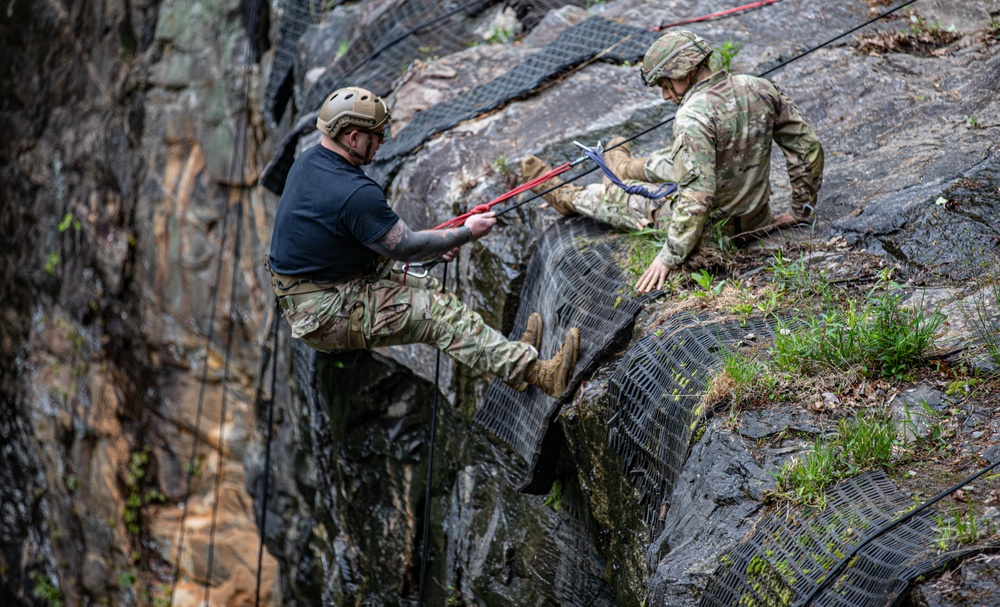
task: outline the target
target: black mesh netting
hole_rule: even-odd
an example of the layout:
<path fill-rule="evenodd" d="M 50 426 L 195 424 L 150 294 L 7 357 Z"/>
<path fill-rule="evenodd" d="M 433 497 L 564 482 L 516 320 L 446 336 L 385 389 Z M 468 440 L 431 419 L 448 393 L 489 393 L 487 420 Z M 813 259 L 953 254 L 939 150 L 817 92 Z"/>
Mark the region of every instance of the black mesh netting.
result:
<path fill-rule="evenodd" d="M 590 372 L 602 354 L 627 332 L 648 296 L 640 297 L 628 286 L 622 270 L 615 262 L 617 237 L 589 218 L 575 217 L 558 221 L 544 232 L 530 261 L 521 295 L 521 301 L 511 336 L 516 340 L 524 332 L 529 314 L 538 311 L 543 318 L 544 334 L 540 355 L 546 359 L 558 350 L 567 329 L 579 326 L 581 337 L 576 376 Z M 555 464 L 554 457 L 540 462 L 540 456 L 553 439 L 549 428 L 560 403 L 532 386 L 520 394 L 499 380 L 495 380 L 488 386 L 484 401 L 473 419 L 508 445 L 527 462 L 533 475 L 520 490 L 531 493 L 548 490 L 546 482 Z"/>
<path fill-rule="evenodd" d="M 311 110 L 317 107 L 328 92 L 347 85 L 362 86 L 385 95 L 414 58 L 448 54 L 462 49 L 475 40 L 472 19 L 491 6 L 502 5 L 502 0 L 474 0 L 463 2 L 448 2 L 405 0 L 381 6 L 374 5 L 346 4 L 341 0 L 280 0 L 275 7 L 278 27 L 273 61 L 265 92 L 263 113 L 271 122 L 278 122 L 292 94 L 300 42 L 311 27 L 321 36 L 329 39 L 325 45 L 316 45 L 320 60 L 325 59 L 329 66 L 300 99 L 301 107 Z M 530 12 L 549 10 L 546 2 L 538 6 L 521 7 L 518 11 L 523 21 L 532 21 Z"/>
<path fill-rule="evenodd" d="M 882 470 L 862 474 L 828 490 L 828 505 L 823 511 L 768 516 L 742 542 L 723 556 L 699 603 L 699 607 L 759 606 L 772 605 L 789 606 L 798 605 L 859 545 L 887 523 L 914 506 L 912 500 L 896 488 Z M 924 512 L 895 527 L 875 539 L 852 557 L 836 579 L 812 601 L 811 605 L 861 607 L 891 605 L 908 587 L 909 581 L 966 554 L 972 550 L 945 552 L 937 548 L 938 528 L 932 512 Z"/>
<path fill-rule="evenodd" d="M 726 321 L 684 313 L 672 317 L 654 333 L 635 342 L 620 361 L 609 384 L 608 394 L 613 414 L 607 423 L 609 444 L 623 459 L 624 473 L 638 493 L 640 504 L 646 510 L 645 521 L 654 537 L 661 531 L 668 498 L 685 462 L 690 438 L 699 416 L 698 405 L 714 369 L 722 363 L 722 348 L 744 340 L 773 337 L 775 322 L 762 319 L 751 319 L 744 323 L 733 320 Z"/>
<path fill-rule="evenodd" d="M 638 60 L 658 35 L 654 32 L 623 25 L 597 17 L 592 17 L 566 30 L 554 41 L 505 74 L 460 96 L 418 113 L 408 125 L 380 148 L 374 162 L 365 169 L 368 175 L 385 187 L 403 159 L 433 135 L 471 118 L 500 107 L 510 100 L 525 96 L 552 78 L 598 56 L 603 60 L 617 62 Z M 292 163 L 299 138 L 314 127 L 317 110 L 304 115 L 280 143 L 278 153 L 265 168 L 261 178 L 261 184 L 279 195 L 283 189 L 285 179 Z M 347 79 L 324 84 L 322 79 L 310 90 L 318 93 L 318 98 L 312 99 L 312 92 L 304 104 L 305 108 L 318 108 L 325 94 L 348 83 Z"/>
<path fill-rule="evenodd" d="M 618 62 L 639 60 L 659 34 L 638 28 L 620 24 L 597 17 L 592 17 L 564 31 L 555 41 L 503 75 L 460 96 L 444 102 L 416 115 L 406 127 L 379 151 L 375 161 L 365 170 L 374 180 L 385 186 L 403 158 L 421 145 L 428 137 L 476 116 L 495 109 L 510 100 L 526 95 L 553 77 L 600 55 L 603 60 Z"/>

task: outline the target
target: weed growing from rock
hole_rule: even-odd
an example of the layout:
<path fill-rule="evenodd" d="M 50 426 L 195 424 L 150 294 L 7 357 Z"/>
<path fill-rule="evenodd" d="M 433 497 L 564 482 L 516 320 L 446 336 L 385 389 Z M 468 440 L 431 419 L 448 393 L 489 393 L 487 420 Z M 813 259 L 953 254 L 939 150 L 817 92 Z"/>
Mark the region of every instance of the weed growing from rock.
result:
<path fill-rule="evenodd" d="M 834 482 L 851 477 L 863 471 L 892 465 L 893 448 L 896 438 L 896 428 L 885 413 L 861 415 L 842 420 L 838 424 L 837 434 L 831 439 L 815 441 L 812 450 L 782 467 L 775 475 L 776 487 L 769 497 L 788 500 L 794 503 L 822 507 L 827 503 L 823 488 Z"/>
<path fill-rule="evenodd" d="M 900 285 L 890 280 L 888 272 L 883 272 L 878 282 L 869 294 L 867 301 L 860 305 L 850 302 L 844 307 L 813 316 L 798 318 L 802 328 L 793 329 L 788 323 L 782 326 L 775 340 L 772 356 L 777 368 L 792 372 L 818 372 L 826 368 L 854 370 L 867 377 L 881 376 L 901 380 L 919 361 L 923 353 L 932 343 L 933 335 L 945 318 L 938 311 L 927 315 L 923 310 L 907 308 L 901 305 L 903 297 Z"/>

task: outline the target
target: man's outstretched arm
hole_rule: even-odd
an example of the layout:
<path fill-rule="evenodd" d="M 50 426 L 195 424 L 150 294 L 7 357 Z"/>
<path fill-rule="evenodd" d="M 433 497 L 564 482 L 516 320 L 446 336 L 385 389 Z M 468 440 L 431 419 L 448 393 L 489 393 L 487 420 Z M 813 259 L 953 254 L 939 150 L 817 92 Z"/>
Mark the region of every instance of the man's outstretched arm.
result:
<path fill-rule="evenodd" d="M 410 262 L 421 261 L 437 258 L 467 243 L 478 239 L 487 234 L 496 222 L 494 212 L 469 216 L 463 226 L 451 229 L 412 231 L 401 218 L 380 238 L 367 246 L 372 250 L 381 255 L 396 261 Z"/>

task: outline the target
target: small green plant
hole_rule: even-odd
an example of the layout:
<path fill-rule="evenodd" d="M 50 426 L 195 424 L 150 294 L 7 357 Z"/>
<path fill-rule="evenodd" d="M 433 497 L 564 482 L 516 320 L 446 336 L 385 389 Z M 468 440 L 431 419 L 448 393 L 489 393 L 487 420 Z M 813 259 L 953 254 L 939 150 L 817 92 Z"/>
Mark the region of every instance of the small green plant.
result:
<path fill-rule="evenodd" d="M 662 248 L 666 240 L 666 231 L 649 228 L 644 230 L 629 232 L 626 237 L 628 248 L 626 272 L 637 277 L 642 275 Z"/>
<path fill-rule="evenodd" d="M 917 362 L 931 342 L 934 333 L 944 320 L 944 316 L 936 311 L 928 315 L 921 310 L 902 307 L 901 286 L 891 280 L 886 270 L 871 291 L 863 307 L 859 309 L 850 301 L 846 309 L 835 309 L 811 318 L 801 319 L 801 326 L 795 330 L 783 325 L 775 339 L 773 352 L 775 364 L 782 369 L 792 371 L 810 371 L 825 366 L 836 368 L 850 367 L 866 376 L 881 376 L 901 380 Z"/>
<path fill-rule="evenodd" d="M 61 593 L 58 587 L 54 585 L 50 578 L 41 574 L 36 571 L 32 571 L 28 576 L 33 580 L 35 584 L 32 590 L 33 597 L 47 602 L 50 607 L 62 607 L 64 603 Z"/>
<path fill-rule="evenodd" d="M 499 174 L 504 176 L 508 175 L 510 171 L 507 160 L 505 156 L 501 154 L 494 160 L 493 165 L 494 170 Z"/>
<path fill-rule="evenodd" d="M 1000 20 L 994 19 L 989 21 L 987 25 L 987 30 L 995 39 L 1000 40 Z"/>
<path fill-rule="evenodd" d="M 837 435 L 833 438 L 825 441 L 817 440 L 810 451 L 782 467 L 775 475 L 777 482 L 774 494 L 795 503 L 824 507 L 826 503 L 824 488 L 830 484 L 868 469 L 891 466 L 892 451 L 896 435 L 894 424 L 885 416 L 859 416 L 839 421 Z"/>
<path fill-rule="evenodd" d="M 151 503 L 162 503 L 166 502 L 166 496 L 156 488 L 148 489 L 143 495 L 142 490 L 142 482 L 146 475 L 146 470 L 149 460 L 149 451 L 148 446 L 131 454 L 125 481 L 127 493 L 123 517 L 127 528 L 130 532 L 136 535 L 140 533 L 141 512 L 142 508 Z"/>
<path fill-rule="evenodd" d="M 773 282 L 784 292 L 794 294 L 799 297 L 814 296 L 820 296 L 823 300 L 828 302 L 833 299 L 826 277 L 823 272 L 816 274 L 809 267 L 803 256 L 792 262 L 785 261 L 780 248 L 775 254 L 771 262 L 770 270 L 773 276 Z"/>
<path fill-rule="evenodd" d="M 990 308 L 1000 309 L 1000 281 L 994 278 L 988 286 L 978 292 L 974 299 L 974 304 L 976 313 L 970 324 L 974 327 L 988 356 L 996 365 L 1000 366 L 1000 326 L 990 313 Z"/>
<path fill-rule="evenodd" d="M 51 252 L 48 257 L 45 263 L 44 268 L 45 272 L 49 275 L 55 275 L 57 269 L 60 262 L 60 257 L 56 252 Z"/>
<path fill-rule="evenodd" d="M 979 540 L 981 535 L 977 517 L 969 501 L 964 512 L 960 509 L 951 509 L 950 517 L 946 518 L 940 515 L 936 516 L 937 528 L 937 536 L 935 540 L 935 545 L 938 549 L 943 551 L 953 547 L 973 544 Z"/>
<path fill-rule="evenodd" d="M 81 226 L 80 222 L 74 218 L 71 212 L 67 212 L 62 220 L 58 226 L 58 230 L 61 234 L 71 227 L 76 231 L 80 230 Z"/>
<path fill-rule="evenodd" d="M 730 389 L 732 403 L 734 407 L 744 403 L 749 404 L 765 398 L 773 398 L 778 379 L 769 369 L 765 363 L 750 357 L 737 350 L 726 348 L 722 350 L 722 365 L 721 370 L 732 382 Z"/>
<path fill-rule="evenodd" d="M 741 45 L 733 42 L 732 37 L 720 46 L 715 48 L 711 60 L 711 68 L 713 71 L 724 70 L 730 70 L 732 61 L 739 52 Z"/>
<path fill-rule="evenodd" d="M 500 26 L 494 26 L 484 37 L 485 41 L 491 44 L 502 44 L 510 42 L 513 38 L 513 33 L 510 29 Z"/>
<path fill-rule="evenodd" d="M 968 128 L 973 129 L 979 129 L 983 128 L 977 116 L 970 115 L 965 117 L 965 123 Z"/>
<path fill-rule="evenodd" d="M 338 44 L 337 51 L 335 56 L 335 60 L 339 59 L 346 55 L 350 48 L 350 41 L 345 39 Z"/>
<path fill-rule="evenodd" d="M 713 297 L 719 295 L 726 282 L 726 279 L 715 284 L 715 277 L 703 268 L 695 272 L 690 274 L 691 278 L 701 287 L 701 291 L 697 291 L 693 294 L 698 297 Z"/>
<path fill-rule="evenodd" d="M 552 507 L 552 509 L 557 511 L 561 510 L 562 504 L 562 486 L 560 480 L 555 480 L 549 493 L 543 503 L 543 506 L 548 507 Z"/>

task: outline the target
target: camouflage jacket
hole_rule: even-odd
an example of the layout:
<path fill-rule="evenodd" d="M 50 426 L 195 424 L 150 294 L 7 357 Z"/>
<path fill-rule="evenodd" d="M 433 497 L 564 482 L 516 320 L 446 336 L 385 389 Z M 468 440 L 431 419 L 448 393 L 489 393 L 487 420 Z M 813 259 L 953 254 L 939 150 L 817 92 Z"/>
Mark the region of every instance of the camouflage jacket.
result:
<path fill-rule="evenodd" d="M 811 214 L 822 182 L 824 155 L 822 146 L 789 97 L 768 80 L 748 75 L 733 75 L 721 70 L 699 83 L 684 98 L 676 114 L 672 147 L 649 156 L 644 168 L 650 182 L 673 181 L 679 184 L 679 195 L 673 206 L 666 244 L 658 257 L 669 267 L 681 264 L 697 245 L 707 222 L 754 214 L 769 202 L 771 191 L 769 177 L 772 138 L 784 153 L 792 190 L 791 213 L 800 220 Z"/>

